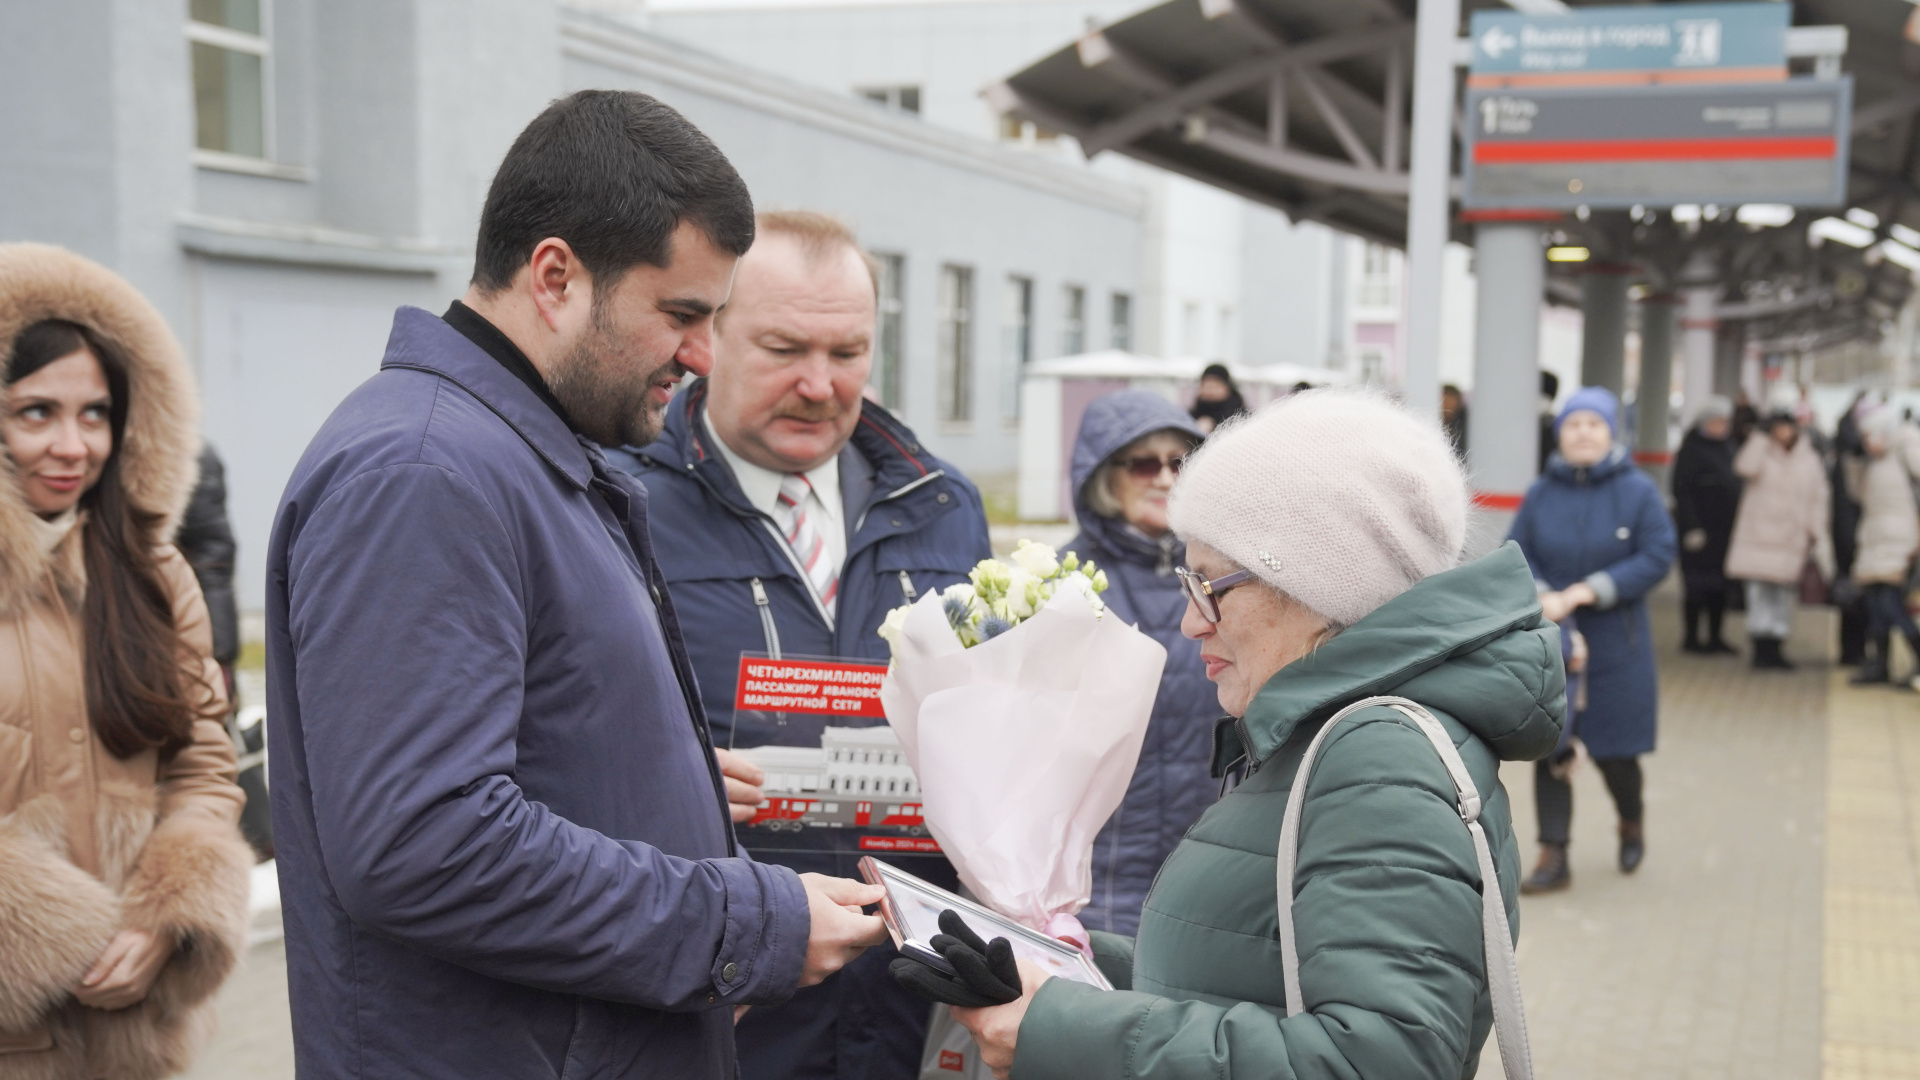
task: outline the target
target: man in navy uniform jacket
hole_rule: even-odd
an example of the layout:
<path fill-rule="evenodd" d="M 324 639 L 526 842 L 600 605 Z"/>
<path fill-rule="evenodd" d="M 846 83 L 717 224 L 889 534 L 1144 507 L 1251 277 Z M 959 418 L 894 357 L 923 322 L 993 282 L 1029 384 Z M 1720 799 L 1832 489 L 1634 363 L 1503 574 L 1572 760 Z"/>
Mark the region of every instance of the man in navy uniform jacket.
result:
<path fill-rule="evenodd" d="M 759 772 L 743 761 L 729 761 L 725 748 L 774 744 L 817 747 L 828 717 L 732 710 L 742 652 L 887 661 L 889 648 L 876 632 L 890 609 L 959 581 L 990 551 L 984 514 L 975 488 L 884 409 L 862 400 L 874 352 L 877 276 L 851 232 L 834 219 L 805 211 L 760 214 L 756 241 L 739 266 L 731 301 L 716 321 L 714 373 L 684 390 L 669 407 L 664 434 L 650 446 L 609 455 L 631 465 L 650 493 L 658 527 L 657 555 L 680 612 L 688 647 L 737 801 L 736 820 L 751 818 Z M 777 1008 L 753 1010 L 737 1030 L 742 1074 L 748 1080 L 858 1080 L 916 1075 L 929 1015 L 926 1003 L 902 989 L 885 974 L 893 949 L 874 949 L 837 977 Z M 754 849 L 754 858 L 801 870 L 848 877 L 861 854 L 856 830 L 813 829 L 805 832 L 807 851 Z M 958 884 L 944 856 L 887 853 L 887 860 L 951 888 Z"/>
<path fill-rule="evenodd" d="M 783 1001 L 885 936 L 878 918 L 859 914 L 880 889 L 752 861 L 736 850 L 700 694 L 649 535 L 646 491 L 606 463 L 596 445 L 652 439 L 675 381 L 711 366 L 711 323 L 755 227 L 747 190 L 723 155 L 677 113 L 645 95 L 588 90 L 555 103 L 521 134 L 496 175 L 481 220 L 472 288 L 443 316 L 401 308 L 379 373 L 348 397 L 316 435 L 286 488 L 269 549 L 267 645 L 275 818 L 298 1073 L 304 1078 L 543 1076 L 732 1079 L 737 1009 Z"/>

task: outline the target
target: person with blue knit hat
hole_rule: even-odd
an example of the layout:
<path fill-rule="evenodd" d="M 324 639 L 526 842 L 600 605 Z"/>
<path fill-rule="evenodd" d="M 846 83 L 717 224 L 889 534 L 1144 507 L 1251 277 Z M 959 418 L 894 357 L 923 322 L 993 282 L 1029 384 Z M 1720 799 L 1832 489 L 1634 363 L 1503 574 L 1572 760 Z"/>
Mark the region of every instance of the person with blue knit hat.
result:
<path fill-rule="evenodd" d="M 1635 467 L 1618 437 L 1619 403 L 1612 393 L 1603 387 L 1584 387 L 1571 394 L 1556 416 L 1553 429 L 1557 448 L 1528 492 L 1510 531 L 1532 568 L 1545 617 L 1563 624 L 1576 615 L 1586 647 L 1584 700 L 1568 726 L 1604 776 L 1619 815 L 1618 864 L 1622 872 L 1633 873 L 1645 854 L 1640 756 L 1654 750 L 1657 722 L 1657 681 L 1650 623 L 1644 599 L 1672 567 L 1677 549 L 1675 531 L 1657 486 Z M 1521 886 L 1526 893 L 1555 891 L 1571 885 L 1568 850 L 1572 810 L 1571 772 L 1576 752 L 1570 742 L 1536 765 L 1535 798 L 1541 848 L 1539 864 Z"/>

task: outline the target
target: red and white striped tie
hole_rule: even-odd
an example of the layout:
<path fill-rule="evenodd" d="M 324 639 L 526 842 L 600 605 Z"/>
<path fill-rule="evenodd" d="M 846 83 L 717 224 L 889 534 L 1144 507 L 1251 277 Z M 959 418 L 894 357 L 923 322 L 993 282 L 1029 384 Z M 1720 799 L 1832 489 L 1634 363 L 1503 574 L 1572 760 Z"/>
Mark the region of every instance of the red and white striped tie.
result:
<path fill-rule="evenodd" d="M 813 489 L 804 474 L 787 474 L 782 479 L 776 506 L 776 518 L 788 544 L 803 568 L 808 580 L 830 616 L 834 613 L 837 590 L 838 568 L 829 557 L 826 541 L 807 513 L 806 502 Z"/>

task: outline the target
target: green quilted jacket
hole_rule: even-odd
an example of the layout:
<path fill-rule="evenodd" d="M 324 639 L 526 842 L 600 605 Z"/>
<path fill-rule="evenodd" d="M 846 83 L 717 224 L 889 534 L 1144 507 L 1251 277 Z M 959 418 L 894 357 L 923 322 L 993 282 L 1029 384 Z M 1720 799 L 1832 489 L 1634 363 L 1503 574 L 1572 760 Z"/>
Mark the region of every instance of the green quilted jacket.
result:
<path fill-rule="evenodd" d="M 1346 704 L 1371 695 L 1402 695 L 1425 705 L 1451 733 L 1485 802 L 1481 819 L 1492 847 L 1511 926 L 1518 932 L 1517 886 L 1521 873 L 1508 796 L 1497 780 L 1499 760 L 1535 760 L 1552 750 L 1564 721 L 1565 693 L 1557 627 L 1543 621 L 1530 569 L 1515 544 L 1424 581 L 1271 678 L 1239 721 L 1221 723 L 1217 766 L 1243 756 L 1252 773 L 1201 817 L 1163 866 L 1147 901 L 1136 940 L 1095 934 L 1101 965 L 1122 989 L 1109 993 L 1057 978 L 1038 991 L 1019 1031 L 1013 1080 L 1224 1080 L 1228 1078 L 1414 1080 L 1472 1078 L 1492 1022 L 1483 955 L 1479 869 L 1450 779 L 1427 738 L 1397 711 L 1375 706 L 1346 719 L 1320 748 L 1304 806 L 1293 901 L 1305 1014 L 1287 1016 L 1276 916 L 1276 846 L 1288 795 L 1306 744 L 1325 719 Z"/>

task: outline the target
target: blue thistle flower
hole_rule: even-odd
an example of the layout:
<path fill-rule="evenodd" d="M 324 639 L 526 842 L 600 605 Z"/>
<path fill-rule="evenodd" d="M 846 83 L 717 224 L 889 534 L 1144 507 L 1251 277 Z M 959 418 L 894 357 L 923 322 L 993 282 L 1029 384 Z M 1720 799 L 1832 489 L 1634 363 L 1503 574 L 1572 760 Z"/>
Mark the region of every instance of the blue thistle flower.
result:
<path fill-rule="evenodd" d="M 996 615 L 990 614 L 983 619 L 979 629 L 982 641 L 989 640 L 1012 629 L 1012 624 Z"/>
<path fill-rule="evenodd" d="M 943 609 L 951 627 L 957 631 L 969 623 L 970 612 L 968 606 L 957 597 L 944 597 L 943 602 Z"/>

